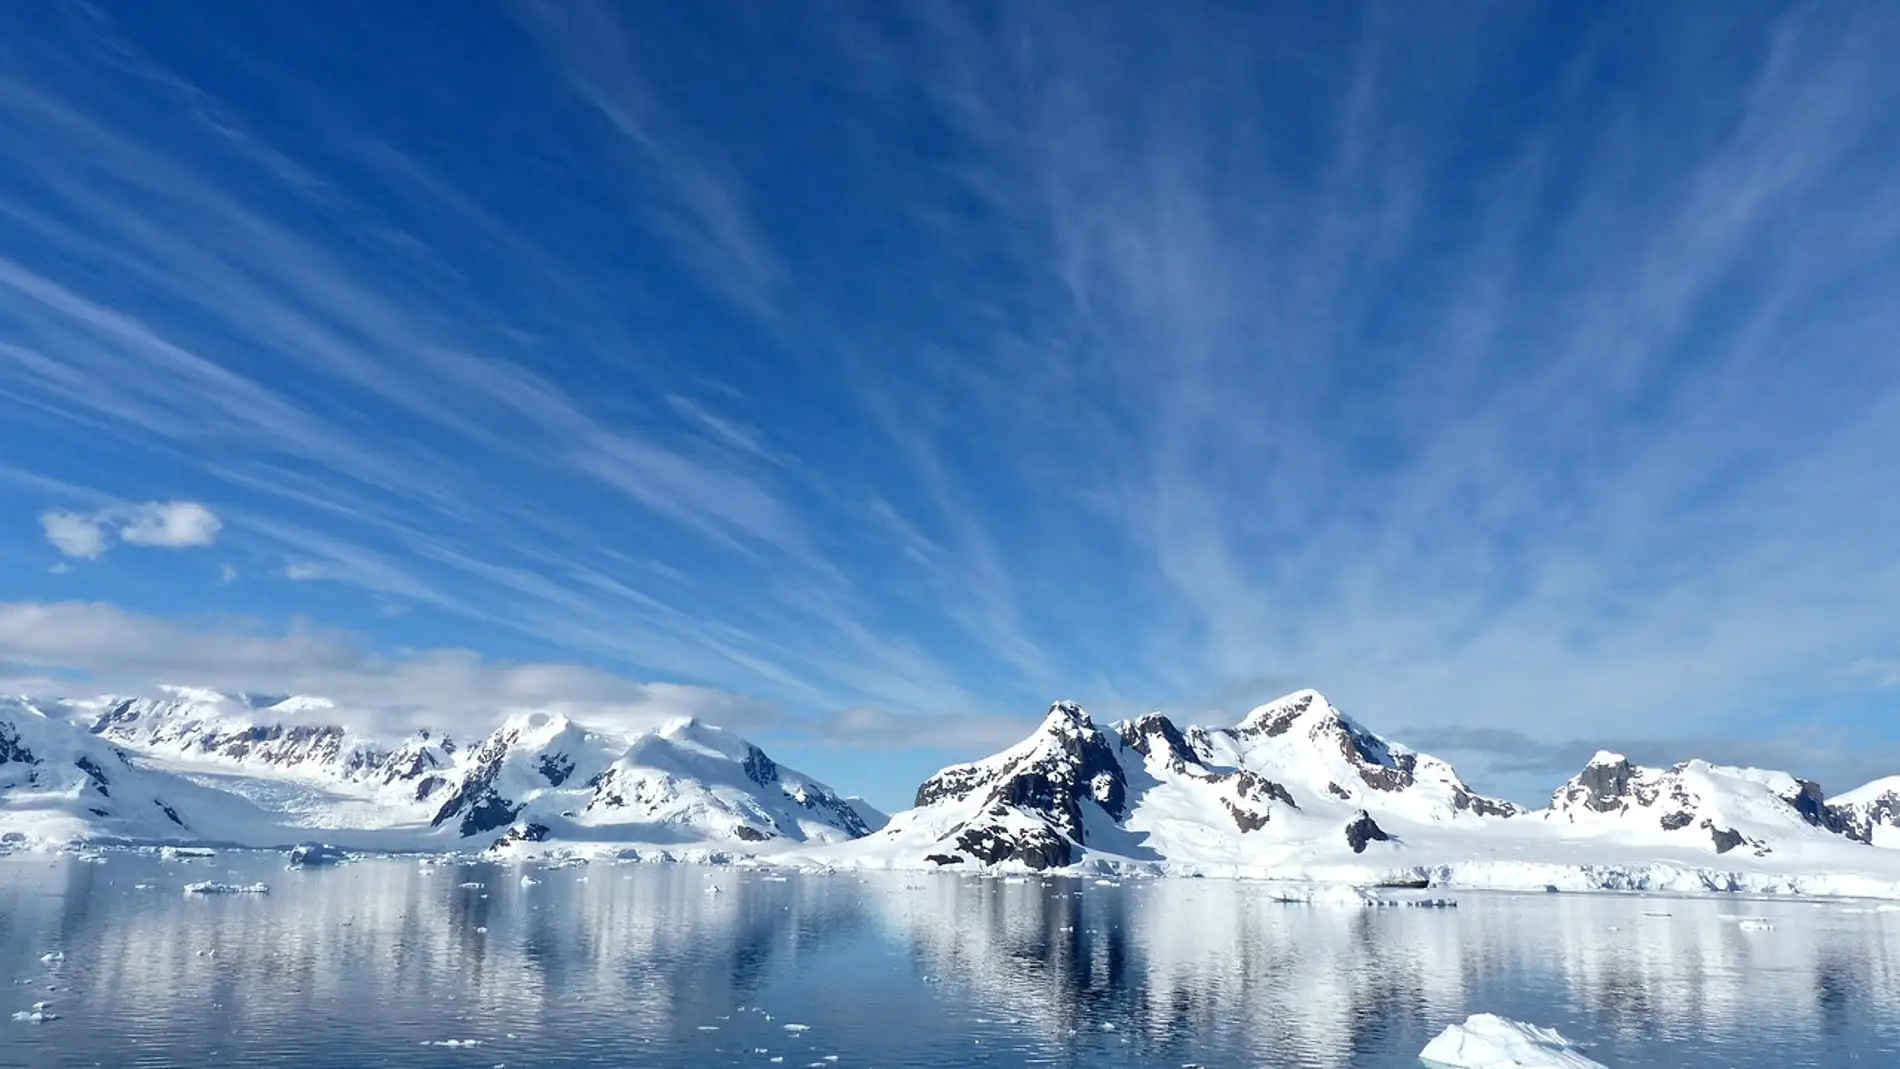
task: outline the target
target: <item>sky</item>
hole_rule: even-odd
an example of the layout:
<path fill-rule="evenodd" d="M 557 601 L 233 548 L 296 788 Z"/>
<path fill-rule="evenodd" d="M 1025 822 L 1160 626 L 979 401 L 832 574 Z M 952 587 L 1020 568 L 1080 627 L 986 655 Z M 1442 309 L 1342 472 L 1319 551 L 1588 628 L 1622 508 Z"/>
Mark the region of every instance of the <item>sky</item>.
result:
<path fill-rule="evenodd" d="M 162 683 L 329 696 L 369 727 L 486 726 L 510 708 L 547 707 L 630 728 L 695 714 L 748 733 L 790 765 L 895 808 L 928 773 L 1020 739 L 1054 698 L 1076 698 L 1103 720 L 1159 709 L 1196 723 L 1234 723 L 1254 704 L 1309 685 L 1384 735 L 1451 759 L 1479 789 L 1535 801 L 1605 745 L 1658 764 L 1693 756 L 1794 769 L 1835 792 L 1900 768 L 1900 86 L 1900 9 L 1890 5 L 922 4 L 51 3 L 0 6 L 0 686 L 29 693 L 145 692 Z"/>

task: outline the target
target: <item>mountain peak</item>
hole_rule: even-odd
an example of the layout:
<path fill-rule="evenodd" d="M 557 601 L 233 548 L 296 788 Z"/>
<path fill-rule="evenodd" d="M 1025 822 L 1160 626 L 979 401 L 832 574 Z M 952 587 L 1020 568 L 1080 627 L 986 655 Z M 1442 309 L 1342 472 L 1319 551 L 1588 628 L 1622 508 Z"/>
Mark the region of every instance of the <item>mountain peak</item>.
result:
<path fill-rule="evenodd" d="M 1236 729 L 1243 734 L 1262 734 L 1270 736 L 1285 734 L 1297 723 L 1311 721 L 1315 726 L 1328 720 L 1341 721 L 1345 718 L 1315 689 L 1302 689 L 1254 708 L 1243 719 Z"/>
<path fill-rule="evenodd" d="M 1067 734 L 1077 730 L 1086 731 L 1095 729 L 1092 718 L 1079 704 L 1071 700 L 1058 700 L 1052 704 L 1041 728 L 1043 732 L 1055 732 Z"/>

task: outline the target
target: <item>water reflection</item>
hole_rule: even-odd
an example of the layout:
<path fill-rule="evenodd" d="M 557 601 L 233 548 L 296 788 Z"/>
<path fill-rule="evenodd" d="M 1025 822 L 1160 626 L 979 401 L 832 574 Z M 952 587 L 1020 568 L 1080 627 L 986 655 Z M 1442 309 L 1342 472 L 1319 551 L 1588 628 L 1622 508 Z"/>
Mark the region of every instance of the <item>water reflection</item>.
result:
<path fill-rule="evenodd" d="M 0 998 L 0 1064 L 608 1065 L 787 1065 L 1416 1066 L 1415 1053 L 1443 1024 L 1482 1009 L 1540 1021 L 1599 1044 L 1600 1059 L 1624 1067 L 1900 1064 L 1900 915 L 1803 902 L 1466 895 L 1459 910 L 1348 910 L 1280 905 L 1251 885 L 1199 880 L 1127 882 L 888 875 L 775 878 L 748 871 L 601 865 L 564 869 L 381 861 L 311 872 L 281 872 L 276 858 L 231 855 L 192 865 L 121 853 L 101 863 L 15 856 L 0 863 Z M 178 888 L 197 879 L 271 882 L 270 896 L 185 897 Z M 48 997 L 65 1019 L 37 1026 L 3 1019 Z M 1773 930 L 1746 930 L 1732 918 L 1739 911 L 1771 918 Z M 49 950 L 65 951 L 64 964 L 40 964 Z"/>

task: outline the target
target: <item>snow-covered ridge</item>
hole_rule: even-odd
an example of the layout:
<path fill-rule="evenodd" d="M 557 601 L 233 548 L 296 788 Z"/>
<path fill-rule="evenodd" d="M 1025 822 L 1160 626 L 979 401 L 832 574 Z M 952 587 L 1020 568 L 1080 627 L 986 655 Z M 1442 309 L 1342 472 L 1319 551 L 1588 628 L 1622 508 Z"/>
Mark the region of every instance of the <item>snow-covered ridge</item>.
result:
<path fill-rule="evenodd" d="M 1476 793 L 1447 762 L 1380 737 L 1308 690 L 1254 708 L 1232 727 L 1182 726 L 1159 714 L 1102 726 L 1074 702 L 1058 702 L 1031 736 L 990 758 L 945 769 L 920 786 L 913 809 L 896 815 L 882 832 L 808 857 L 814 862 L 882 867 L 1045 869 L 1069 866 L 1145 868 L 1162 873 L 1315 880 L 1363 885 L 1767 892 L 1900 896 L 1900 853 L 1876 848 L 1900 804 L 1899 781 L 1884 781 L 1831 802 L 1814 783 L 1785 773 L 1689 761 L 1668 769 L 1645 769 L 1606 752 L 1557 790 L 1546 810 L 1532 811 Z"/>
<path fill-rule="evenodd" d="M 406 737 L 376 737 L 328 721 L 337 711 L 320 697 L 254 698 L 172 687 L 159 698 L 0 704 L 0 831 L 25 839 L 198 840 L 276 846 L 321 839 L 360 849 L 521 848 L 524 843 L 568 843 L 589 847 L 647 846 L 743 854 L 860 836 L 883 823 L 883 814 L 769 758 L 759 747 L 728 731 L 687 719 L 635 735 L 598 731 L 557 714 L 525 711 L 460 746 L 452 734 L 422 729 Z M 88 795 L 94 771 L 103 768 L 139 786 L 160 812 L 176 815 L 169 829 Z M 56 799 L 60 820 L 44 817 Z"/>
<path fill-rule="evenodd" d="M 1035 869 L 1065 866 L 1091 856 L 1136 861 L 1266 865 L 1297 860 L 1330 843 L 1351 857 L 1388 857 L 1413 827 L 1478 826 L 1512 818 L 1518 807 L 1476 794 L 1446 762 L 1381 739 L 1340 713 L 1315 691 L 1303 691 L 1252 710 L 1234 727 L 1182 729 L 1160 713 L 1103 728 L 1074 702 L 1057 702 L 1032 736 L 992 758 L 946 769 L 919 787 L 915 807 L 849 853 L 864 859 L 915 854 L 938 866 L 1010 864 Z"/>

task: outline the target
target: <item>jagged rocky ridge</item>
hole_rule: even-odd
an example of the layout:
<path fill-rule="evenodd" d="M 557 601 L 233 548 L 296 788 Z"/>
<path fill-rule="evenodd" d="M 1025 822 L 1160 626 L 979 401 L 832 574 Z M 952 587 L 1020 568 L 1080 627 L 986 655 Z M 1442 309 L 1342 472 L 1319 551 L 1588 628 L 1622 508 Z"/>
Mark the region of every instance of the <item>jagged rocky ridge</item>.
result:
<path fill-rule="evenodd" d="M 1778 850 L 1828 846 L 1864 847 L 1893 826 L 1900 809 L 1900 778 L 1830 802 L 1816 784 L 1782 773 L 1688 762 L 1666 770 L 1639 768 L 1617 755 L 1602 754 L 1556 792 L 1548 808 L 1535 812 L 1476 793 L 1444 761 L 1385 740 L 1344 715 L 1314 691 L 1302 691 L 1255 709 L 1234 727 L 1182 727 L 1159 713 L 1105 727 L 1072 702 L 1057 702 L 1029 739 L 989 759 L 945 769 L 918 788 L 915 809 L 898 815 L 884 831 L 848 849 L 853 857 L 898 864 L 907 853 L 936 866 L 1062 867 L 1090 857 L 1183 865 L 1196 871 L 1325 871 L 1328 867 L 1390 864 L 1394 881 L 1423 879 L 1432 858 L 1576 856 L 1567 844 L 1590 838 L 1615 847 L 1667 847 L 1677 857 L 1768 857 Z"/>
<path fill-rule="evenodd" d="M 1474 793 L 1446 763 L 1382 740 L 1339 713 L 1316 692 L 1306 691 L 1258 708 L 1234 728 L 1180 727 L 1159 713 L 1103 728 L 1073 702 L 1057 702 L 1031 738 L 994 758 L 944 770 L 918 788 L 915 810 L 896 818 L 882 837 L 894 841 L 935 837 L 928 859 L 940 865 L 1017 863 L 1035 869 L 1066 866 L 1091 849 L 1143 859 L 1165 859 L 1173 840 L 1191 835 L 1247 845 L 1252 838 L 1284 844 L 1330 835 L 1354 856 L 1400 841 L 1382 822 L 1409 819 L 1432 821 L 1502 819 L 1515 815 L 1518 807 Z"/>

